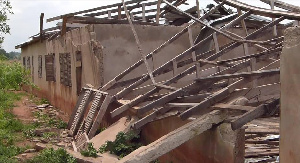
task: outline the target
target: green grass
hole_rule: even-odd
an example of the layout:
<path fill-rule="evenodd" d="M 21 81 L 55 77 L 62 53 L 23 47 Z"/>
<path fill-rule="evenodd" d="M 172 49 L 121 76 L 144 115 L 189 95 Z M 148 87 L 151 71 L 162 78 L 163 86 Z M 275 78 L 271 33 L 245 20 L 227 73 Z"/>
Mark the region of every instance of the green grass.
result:
<path fill-rule="evenodd" d="M 14 157 L 24 152 L 25 149 L 30 147 L 20 147 L 16 146 L 16 143 L 25 140 L 25 138 L 32 138 L 37 135 L 35 135 L 35 129 L 43 124 L 37 122 L 30 124 L 24 124 L 19 120 L 12 114 L 12 110 L 15 102 L 20 100 L 22 95 L 23 96 L 27 94 L 23 93 L 16 93 L 8 90 L 19 90 L 23 84 L 34 86 L 29 82 L 29 72 L 25 70 L 20 63 L 16 62 L 2 61 L 6 59 L 0 58 L 0 163 L 16 163 L 19 161 Z M 52 149 L 47 149 L 42 151 L 39 155 L 28 161 L 28 163 L 74 163 L 77 161 L 71 156 L 63 149 L 54 150 Z M 65 128 L 66 124 L 54 118 L 51 118 L 47 115 L 42 115 L 38 114 L 39 119 L 45 120 L 47 126 L 56 126 L 60 128 Z M 56 136 L 54 133 L 45 133 L 44 138 L 50 138 Z M 39 103 L 48 103 L 48 101 L 42 99 Z"/>
<path fill-rule="evenodd" d="M 16 93 L 7 90 L 19 90 L 22 84 L 30 84 L 27 75 L 29 73 L 24 70 L 20 63 L 14 62 L 4 61 L 0 60 L 0 162 L 7 163 L 13 163 L 18 161 L 15 158 L 15 156 L 23 152 L 25 149 L 24 147 L 18 147 L 14 144 L 25 139 L 22 133 L 27 126 L 25 125 L 12 114 L 12 110 L 15 102 L 21 100 L 22 93 Z"/>
<path fill-rule="evenodd" d="M 8 92 L 4 90 L 0 90 L 0 104 L 1 102 L 0 109 L 0 162 L 17 162 L 17 160 L 13 157 L 23 152 L 26 149 L 15 146 L 15 143 L 23 140 L 22 132 L 25 127 L 26 126 L 22 124 L 20 120 L 16 119 L 14 115 L 11 113 L 11 109 L 13 105 L 16 100 L 20 100 L 20 95 L 12 92 Z"/>

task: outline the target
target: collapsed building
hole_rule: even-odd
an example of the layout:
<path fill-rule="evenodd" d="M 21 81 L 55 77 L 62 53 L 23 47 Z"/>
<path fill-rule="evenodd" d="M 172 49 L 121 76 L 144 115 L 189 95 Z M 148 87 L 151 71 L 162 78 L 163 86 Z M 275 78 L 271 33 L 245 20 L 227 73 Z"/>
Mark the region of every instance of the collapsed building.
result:
<path fill-rule="evenodd" d="M 62 20 L 55 28 L 43 29 L 43 14 L 41 14 L 40 32 L 28 41 L 16 46 L 22 50 L 21 56 L 23 64 L 31 72 L 32 80 L 39 88 L 24 88 L 41 97 L 47 98 L 52 104 L 70 115 L 68 126 L 70 133 L 74 138 L 74 151 L 80 151 L 86 147 L 87 142 L 92 142 L 97 149 L 108 140 L 114 140 L 118 132 L 133 130 L 139 132 L 145 145 L 120 160 L 112 158 L 109 162 L 150 162 L 156 160 L 163 162 L 244 162 L 245 159 L 249 161 L 275 161 L 279 155 L 279 128 L 280 74 L 280 57 L 282 52 L 284 39 L 284 30 L 298 23 L 300 16 L 300 8 L 280 1 L 260 0 L 271 5 L 271 9 L 265 9 L 252 6 L 233 0 L 215 0 L 216 4 L 208 6 L 207 10 L 200 11 L 198 0 L 195 6 L 184 11 L 179 8 L 186 0 L 133 0 L 50 18 L 46 22 Z M 287 156 L 280 156 L 283 162 L 289 162 Z M 100 128 L 108 128 L 99 134 L 95 132 Z M 283 20 L 291 20 L 294 22 L 283 24 Z M 274 11 L 274 6 L 284 9 Z M 236 8 L 236 12 L 228 8 Z"/>

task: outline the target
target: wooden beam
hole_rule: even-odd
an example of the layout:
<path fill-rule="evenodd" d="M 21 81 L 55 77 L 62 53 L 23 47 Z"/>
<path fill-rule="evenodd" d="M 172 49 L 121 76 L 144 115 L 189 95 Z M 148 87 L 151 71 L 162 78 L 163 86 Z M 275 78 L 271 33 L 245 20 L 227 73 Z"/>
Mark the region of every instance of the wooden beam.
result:
<path fill-rule="evenodd" d="M 201 16 L 200 13 L 201 15 L 200 10 L 199 0 L 196 0 L 196 5 L 198 18 L 202 17 Z"/>
<path fill-rule="evenodd" d="M 221 31 L 220 29 L 215 28 L 208 24 L 197 18 L 196 18 L 190 14 L 183 11 L 177 7 L 170 3 L 166 0 L 161 0 L 164 2 L 168 5 L 176 10 L 178 11 L 176 12 L 178 12 L 186 16 L 187 16 L 196 22 L 201 24 L 202 25 L 207 27 L 208 28 L 213 30 L 213 31 L 223 35 L 225 37 L 231 40 L 236 41 L 243 41 L 238 39 L 237 39 L 226 33 Z"/>
<path fill-rule="evenodd" d="M 41 13 L 40 18 L 40 39 L 42 43 L 43 33 L 43 23 L 44 17 L 44 13 Z"/>
<path fill-rule="evenodd" d="M 66 16 L 62 18 L 64 19 L 63 20 L 61 32 L 61 36 L 65 35 L 67 30 L 66 26 L 68 19 L 68 17 Z"/>
<path fill-rule="evenodd" d="M 241 19 L 241 24 L 245 32 L 245 36 L 249 35 L 248 34 L 248 32 L 244 18 L 242 21 Z M 240 8 L 239 7 L 237 8 L 238 14 L 238 15 L 242 15 L 242 12 Z"/>
<path fill-rule="evenodd" d="M 258 71 L 244 72 L 232 74 L 227 74 L 223 75 L 213 76 L 202 78 L 195 79 L 195 81 L 200 82 L 209 81 L 224 80 L 222 79 L 236 78 L 245 77 L 243 78 L 258 76 L 267 76 L 276 74 L 280 74 L 280 70 L 278 69 L 275 69 L 271 70 L 264 70 Z"/>
<path fill-rule="evenodd" d="M 175 130 L 164 136 L 152 143 L 146 146 L 144 146 L 136 150 L 130 154 L 126 156 L 119 161 L 121 163 L 141 163 L 150 162 L 165 154 L 191 139 L 196 136 L 212 128 L 213 125 L 221 123 L 227 116 L 226 112 L 215 111 L 203 116 L 202 116 L 195 120 Z"/>
<path fill-rule="evenodd" d="M 238 119 L 231 122 L 231 126 L 233 130 L 239 129 L 240 128 L 247 123 L 257 118 L 258 118 L 267 113 L 271 113 L 272 111 L 276 109 L 276 107 L 279 103 L 279 99 L 271 100 L 266 103 L 259 106 L 255 109 L 248 112 L 240 116 Z"/>
<path fill-rule="evenodd" d="M 142 7 L 142 21 L 146 21 L 146 20 L 145 13 L 146 15 L 145 8 L 145 4 L 143 2 Z"/>
<path fill-rule="evenodd" d="M 136 41 L 137 46 L 140 54 L 142 58 L 147 69 L 148 74 L 153 84 L 156 84 L 155 80 L 153 76 L 153 73 L 151 69 L 147 60 L 147 58 L 143 51 L 142 46 L 140 42 L 139 38 L 136 31 L 134 27 L 130 16 L 128 11 L 124 0 L 122 0 L 123 2 L 124 11 L 125 11 L 127 18 L 129 22 L 129 24 L 131 28 Z"/>
<path fill-rule="evenodd" d="M 221 64 L 231 62 L 247 59 L 255 57 L 255 58 L 260 57 L 266 55 L 275 55 L 281 53 L 282 49 L 282 47 L 276 47 L 278 48 L 267 49 L 261 52 L 254 54 L 238 57 L 225 60 L 217 61 L 216 64 Z"/>
<path fill-rule="evenodd" d="M 94 8 L 80 11 L 76 12 L 70 13 L 63 15 L 58 16 L 47 19 L 47 22 L 49 22 L 61 19 L 66 16 L 73 16 L 82 14 L 96 11 L 105 9 L 124 5 L 121 3 L 117 3 L 115 4 L 104 6 Z M 130 4 L 142 2 L 147 0 L 130 0 L 132 1 L 127 1 L 126 3 L 127 5 Z"/>
<path fill-rule="evenodd" d="M 156 88 L 135 99 L 129 103 L 118 108 L 112 112 L 111 113 L 113 117 L 121 113 L 131 107 L 143 101 L 148 97 L 154 93 L 155 93 L 160 90 Z M 181 89 L 180 89 L 174 93 L 171 93 L 170 95 L 155 101 L 145 106 L 143 111 L 140 111 L 140 113 L 144 113 L 148 111 L 153 108 L 154 105 L 154 107 L 158 106 L 157 103 L 163 104 L 169 101 L 166 100 L 172 100 L 180 96 L 180 95 L 185 92 Z M 193 47 L 192 47 L 176 57 L 171 61 L 168 62 L 154 71 L 154 73 L 158 73 L 160 72 L 167 67 L 172 66 L 172 61 L 181 59 L 186 55 L 191 52 L 194 48 L 209 40 L 212 36 L 208 36 L 208 37 L 201 41 Z M 141 79 L 140 79 L 136 82 L 123 90 L 117 94 L 116 94 L 115 98 L 118 99 L 122 98 L 123 96 L 132 90 L 132 89 L 141 84 L 149 79 L 149 76 L 145 76 Z M 276 20 L 255 31 L 246 37 L 247 38 L 253 38 L 259 34 L 261 32 L 274 24 L 278 23 L 283 20 L 283 16 L 282 18 Z M 223 50 L 209 58 L 210 59 L 212 60 L 225 53 L 226 52 L 223 48 Z M 176 81 L 181 78 L 184 74 L 179 74 L 180 76 L 175 77 L 168 81 L 169 83 Z M 226 50 L 231 49 L 240 45 L 242 43 L 233 43 L 233 44 L 229 46 Z M 191 67 L 191 68 L 184 72 L 193 71 L 195 67 Z M 237 23 L 240 21 L 234 21 L 230 22 L 229 27 L 233 23 Z M 246 12 L 248 13 L 242 14 L 245 16 L 250 13 Z M 169 85 L 166 83 L 164 83 L 164 85 Z M 224 28 L 226 29 L 226 25 Z M 159 101 L 162 100 L 164 101 Z"/>
<path fill-rule="evenodd" d="M 251 10 L 253 13 L 254 14 L 268 17 L 273 18 L 278 18 L 283 16 L 288 19 L 295 20 L 300 20 L 300 14 L 298 13 L 294 13 L 283 11 L 277 10 L 273 10 L 261 8 L 256 7 L 242 3 L 236 0 L 226 0 L 225 3 L 226 4 L 235 8 L 240 7 L 241 9 L 242 10 L 247 11 Z M 215 0 L 219 2 L 222 0 Z"/>
<path fill-rule="evenodd" d="M 273 36 L 276 37 L 277 35 L 277 28 L 275 24 L 273 27 Z M 276 0 L 270 0 L 270 4 L 271 10 L 274 10 L 274 1 Z M 274 18 L 271 19 L 274 21 Z"/>
<path fill-rule="evenodd" d="M 157 9 L 156 20 L 156 24 L 159 24 L 160 12 L 160 8 L 162 1 L 163 0 L 158 0 L 157 3 Z"/>
<path fill-rule="evenodd" d="M 118 5 L 118 20 L 121 20 L 122 18 L 122 13 L 121 15 L 122 10 L 121 6 L 122 8 L 122 5 Z"/>
<path fill-rule="evenodd" d="M 286 10 L 294 12 L 298 12 L 299 14 L 300 10 L 300 7 L 298 6 L 297 6 L 287 3 L 277 0 L 274 2 L 274 4 L 275 6 Z M 271 0 L 259 0 L 267 4 L 270 4 Z"/>
<path fill-rule="evenodd" d="M 124 71 L 106 84 L 102 87 L 102 90 L 107 90 L 113 86 L 115 82 L 121 79 L 129 73 L 138 67 L 143 63 L 143 60 L 140 60 Z M 170 44 L 176 40 L 181 36 L 189 30 L 187 29 L 195 23 L 193 23 L 191 24 L 183 29 L 183 30 L 176 34 L 171 38 L 165 42 L 160 46 L 156 49 L 148 54 L 146 57 L 147 59 L 151 58 L 154 54 L 156 54 L 162 50 L 162 49 Z M 208 13 L 212 13 L 216 11 L 217 9 L 221 7 L 222 3 L 223 4 L 225 3 L 223 2 L 217 6 L 209 11 Z M 199 19 L 201 20 L 203 20 L 208 16 L 210 15 L 206 14 Z M 235 23 L 238 23 L 233 21 L 227 24 L 226 27 L 231 25 Z M 242 15 L 247 16 L 250 14 L 250 12 L 248 12 Z M 209 40 L 209 38 L 203 40 L 202 43 L 204 43 L 204 42 Z M 196 47 L 200 46 L 202 44 L 200 43 L 198 43 Z M 185 53 L 187 53 L 192 50 L 190 49 Z M 168 66 L 168 64 L 167 64 L 163 66 Z M 175 59 L 176 62 L 177 58 L 177 56 Z M 180 57 L 178 60 L 181 59 Z"/>
<path fill-rule="evenodd" d="M 210 107 L 216 103 L 224 99 L 235 90 L 237 86 L 242 83 L 244 79 L 241 79 L 220 90 L 216 92 L 204 100 L 199 103 L 198 105 L 191 108 L 187 110 L 180 115 L 181 119 L 185 120 L 186 119 L 196 113 L 200 115 L 210 111 Z M 258 70 L 263 70 L 277 62 L 279 60 L 277 60 Z M 248 79 L 250 81 L 255 80 L 255 79 L 260 76 L 252 76 L 252 78 Z"/>
<path fill-rule="evenodd" d="M 197 62 L 196 52 L 194 50 L 192 53 L 192 57 L 194 64 L 195 62 L 196 70 L 196 77 L 199 77 L 200 75 L 200 66 L 199 62 Z M 190 28 L 192 27 L 188 28 L 188 32 L 190 45 L 192 48 L 194 45 L 194 41 L 193 37 L 192 28 Z"/>

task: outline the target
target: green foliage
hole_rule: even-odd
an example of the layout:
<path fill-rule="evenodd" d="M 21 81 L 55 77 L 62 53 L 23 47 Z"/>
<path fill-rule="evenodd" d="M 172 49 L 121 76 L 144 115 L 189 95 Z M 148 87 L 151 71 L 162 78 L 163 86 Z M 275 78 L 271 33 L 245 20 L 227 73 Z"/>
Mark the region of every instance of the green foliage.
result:
<path fill-rule="evenodd" d="M 32 85 L 29 80 L 29 72 L 24 69 L 22 65 L 18 62 L 12 62 L 4 61 L 0 61 L 0 89 L 12 89 L 19 90 L 22 84 L 25 84 Z"/>
<path fill-rule="evenodd" d="M 132 131 L 131 131 L 126 133 L 122 132 L 119 132 L 116 137 L 116 139 L 114 142 L 110 141 L 107 141 L 106 144 L 105 144 L 99 148 L 99 152 L 102 153 L 106 152 L 107 151 L 120 157 L 121 158 L 129 154 L 138 148 L 142 146 L 142 144 L 134 142 L 141 136 Z"/>
<path fill-rule="evenodd" d="M 6 34 L 10 32 L 10 28 L 8 24 L 7 25 L 8 16 L 9 14 L 13 14 L 12 9 L 12 8 L 11 4 L 9 0 L 1 0 L 0 3 L 0 11 L 1 9 L 0 16 L 0 44 L 2 44 L 4 39 L 3 34 Z"/>
<path fill-rule="evenodd" d="M 97 154 L 97 150 L 94 148 L 92 143 L 88 143 L 88 149 L 86 150 L 82 150 L 81 153 L 83 156 L 88 157 L 92 157 L 96 158 L 98 155 Z"/>
<path fill-rule="evenodd" d="M 30 160 L 27 161 L 27 163 L 75 163 L 77 162 L 75 158 L 69 154 L 68 155 L 67 151 L 61 148 L 57 149 L 59 150 L 54 150 L 53 148 L 49 148 L 42 151 L 41 153 Z"/>
<path fill-rule="evenodd" d="M 4 60 L 11 60 L 16 59 L 20 60 L 20 54 L 21 53 L 12 51 L 8 53 L 3 49 L 0 49 L 0 59 L 1 61 L 1 56 L 5 57 L 4 58 Z"/>

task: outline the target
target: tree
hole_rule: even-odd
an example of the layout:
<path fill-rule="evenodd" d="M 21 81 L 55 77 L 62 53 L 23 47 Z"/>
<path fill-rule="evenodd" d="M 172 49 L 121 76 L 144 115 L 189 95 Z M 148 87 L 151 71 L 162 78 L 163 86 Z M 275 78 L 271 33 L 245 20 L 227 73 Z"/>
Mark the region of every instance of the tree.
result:
<path fill-rule="evenodd" d="M 9 14 L 13 14 L 12 9 L 12 8 L 11 4 L 9 0 L 0 0 L 0 48 L 4 40 L 4 36 L 2 35 L 7 34 L 10 32 L 10 28 L 8 24 L 7 25 L 7 20 L 9 20 L 8 17 Z"/>

